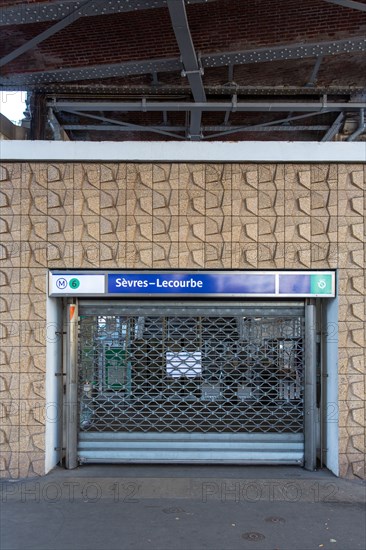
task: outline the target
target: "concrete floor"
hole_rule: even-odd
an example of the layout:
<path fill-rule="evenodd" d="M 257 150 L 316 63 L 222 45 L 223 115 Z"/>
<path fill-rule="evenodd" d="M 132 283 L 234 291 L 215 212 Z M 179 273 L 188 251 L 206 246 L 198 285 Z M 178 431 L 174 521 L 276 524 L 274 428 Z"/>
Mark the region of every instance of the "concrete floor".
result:
<path fill-rule="evenodd" d="M 309 472 L 297 467 L 248 467 L 240 466 L 132 465 L 86 465 L 69 472 L 59 467 L 43 478 L 2 483 L 1 530 L 1 550 L 122 550 L 126 549 L 143 550 L 235 550 L 240 549 L 267 550 L 366 550 L 366 521 L 365 506 L 366 486 L 364 482 L 340 480 L 327 471 Z"/>

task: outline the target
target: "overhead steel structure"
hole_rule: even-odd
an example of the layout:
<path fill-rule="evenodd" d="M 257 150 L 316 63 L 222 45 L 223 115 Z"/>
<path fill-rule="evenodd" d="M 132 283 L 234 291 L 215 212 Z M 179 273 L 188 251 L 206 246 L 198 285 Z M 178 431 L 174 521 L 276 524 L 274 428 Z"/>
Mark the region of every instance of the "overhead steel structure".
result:
<path fill-rule="evenodd" d="M 47 130 L 44 121 L 46 112 L 55 139 L 61 139 L 61 128 L 73 139 L 144 139 L 144 134 L 174 139 L 199 140 L 230 136 L 236 139 L 252 139 L 255 132 L 276 139 L 291 132 L 292 139 L 326 141 L 334 139 L 348 126 L 348 133 L 343 139 L 355 140 L 365 139 L 364 110 L 366 106 L 365 81 L 358 69 L 366 66 L 366 35 L 334 31 L 332 40 L 319 39 L 241 49 L 236 47 L 231 50 L 214 46 L 199 52 L 191 33 L 189 11 L 194 6 L 208 14 L 219 6 L 227 5 L 227 0 L 123 0 L 51 1 L 19 4 L 9 0 L 1 10 L 0 23 L 9 39 L 2 49 L 0 85 L 3 90 L 24 89 L 34 92 L 33 111 L 33 138 L 45 137 Z M 178 56 L 165 55 L 159 56 L 139 55 L 116 62 L 111 58 L 109 62 L 95 63 L 90 59 L 79 64 L 39 62 L 45 44 L 57 34 L 64 32 L 78 21 L 89 17 L 91 23 L 102 16 L 125 16 L 130 13 L 157 9 L 169 14 L 170 24 L 179 52 Z M 351 11 L 357 13 L 361 22 L 365 19 L 366 3 L 343 0 L 314 0 L 320 7 L 333 4 L 331 10 L 339 10 L 339 17 Z M 335 83 L 332 73 L 336 66 L 338 80 L 341 69 L 350 60 L 349 67 L 356 67 L 356 73 Z M 287 76 L 299 61 L 304 62 L 302 79 Z M 250 70 L 260 65 L 261 83 L 250 81 Z M 328 71 L 328 78 L 319 83 L 319 74 Z M 23 39 L 10 40 L 15 30 Z M 282 75 L 280 83 L 273 65 Z M 24 56 L 31 61 L 25 68 Z M 233 37 L 233 45 L 241 42 Z M 260 30 L 261 22 L 259 15 L 257 25 Z M 246 6 L 240 3 L 240 10 L 245 10 Z M 301 126 L 296 122 L 304 118 Z M 216 32 L 212 27 L 210 37 Z"/>

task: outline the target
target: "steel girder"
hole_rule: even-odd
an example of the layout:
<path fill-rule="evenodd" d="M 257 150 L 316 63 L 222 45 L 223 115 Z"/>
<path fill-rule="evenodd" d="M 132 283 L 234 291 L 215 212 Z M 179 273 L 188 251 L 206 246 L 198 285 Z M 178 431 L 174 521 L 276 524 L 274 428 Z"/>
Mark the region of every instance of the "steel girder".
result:
<path fill-rule="evenodd" d="M 58 22 L 47 29 L 43 32 L 29 40 L 25 43 L 8 54 L 1 59 L 0 60 L 0 67 L 4 66 L 15 59 L 33 48 L 37 45 L 73 23 L 81 17 L 83 11 L 87 6 L 91 4 L 92 0 L 87 1 L 82 3 L 79 10 L 75 10 Z"/>
<path fill-rule="evenodd" d="M 168 0 L 94 0 L 86 7 L 82 8 L 82 0 L 68 1 L 60 0 L 51 2 L 44 2 L 40 4 L 28 3 L 18 4 L 1 8 L 0 17 L 0 26 L 11 25 L 17 25 L 59 20 L 65 17 L 76 10 L 80 10 L 80 16 L 98 16 L 140 10 L 166 7 Z M 190 0 L 190 4 L 199 3 L 205 3 L 213 0 Z"/>
<path fill-rule="evenodd" d="M 165 59 L 149 59 L 141 61 L 131 61 L 124 63 L 89 66 L 74 68 L 66 68 L 36 73 L 17 73 L 0 76 L 0 86 L 22 86 L 29 87 L 56 82 L 62 84 L 67 82 L 89 80 L 97 80 L 104 78 L 123 77 L 164 72 L 181 71 L 183 67 L 181 60 L 174 58 Z M 276 61 L 282 61 L 307 58 L 312 57 L 317 58 L 323 56 L 345 53 L 351 53 L 366 52 L 366 38 L 362 36 L 339 40 L 302 44 L 283 45 L 270 48 L 263 48 L 234 52 L 226 52 L 201 55 L 200 60 L 203 69 L 210 68 Z"/>
<path fill-rule="evenodd" d="M 324 142 L 331 141 L 333 138 L 339 131 L 343 123 L 345 116 L 343 112 L 341 112 L 337 117 L 333 123 L 329 128 L 326 133 L 323 137 L 321 141 Z"/>
<path fill-rule="evenodd" d="M 244 101 L 238 102 L 234 101 L 230 102 L 197 102 L 155 101 L 157 102 L 143 100 L 138 102 L 87 101 L 52 100 L 48 102 L 48 106 L 58 110 L 70 112 L 79 111 L 89 112 L 102 111 L 116 112 L 120 111 L 129 112 L 192 112 L 196 111 L 213 112 L 224 112 L 228 111 L 235 112 L 313 112 L 317 113 L 326 112 L 357 111 L 366 108 L 366 101 L 344 102 L 327 101 L 325 96 L 322 101 L 311 101 L 307 102 L 301 101 L 252 101 L 248 102 Z"/>
<path fill-rule="evenodd" d="M 355 1 L 351 0 L 325 0 L 326 2 L 338 5 L 342 7 L 350 8 L 353 9 L 366 12 L 366 4 L 363 4 L 360 2 Z"/>

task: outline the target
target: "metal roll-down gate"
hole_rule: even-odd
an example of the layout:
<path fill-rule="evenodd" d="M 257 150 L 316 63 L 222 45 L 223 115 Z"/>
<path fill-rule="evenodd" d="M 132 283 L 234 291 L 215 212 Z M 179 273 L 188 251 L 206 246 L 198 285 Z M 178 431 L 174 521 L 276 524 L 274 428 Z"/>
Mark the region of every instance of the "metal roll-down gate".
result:
<path fill-rule="evenodd" d="M 86 462 L 155 462 L 285 464 L 304 464 L 307 469 L 314 469 L 316 457 L 315 432 L 315 306 L 313 300 L 290 302 L 192 302 L 99 300 L 80 300 L 69 306 L 66 409 L 66 464 L 69 469 Z"/>

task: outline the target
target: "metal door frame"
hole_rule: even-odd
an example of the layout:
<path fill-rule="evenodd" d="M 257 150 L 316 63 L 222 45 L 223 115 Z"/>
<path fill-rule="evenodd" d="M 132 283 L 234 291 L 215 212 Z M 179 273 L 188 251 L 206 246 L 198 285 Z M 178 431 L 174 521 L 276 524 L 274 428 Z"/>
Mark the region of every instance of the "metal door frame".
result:
<path fill-rule="evenodd" d="M 315 470 L 316 464 L 316 434 L 315 423 L 317 418 L 316 403 L 316 305 L 315 300 L 307 299 L 300 304 L 305 306 L 305 373 L 304 396 L 304 468 L 311 471 Z M 77 448 L 78 438 L 78 362 L 77 358 L 78 338 L 78 299 L 67 305 L 67 342 L 66 365 L 66 422 L 65 439 L 66 455 L 65 464 L 67 469 L 72 469 L 78 466 Z M 197 308 L 201 305 L 212 309 L 216 307 L 225 305 L 229 308 L 249 306 L 255 311 L 258 307 L 258 314 L 265 304 L 278 312 L 278 309 L 299 305 L 299 302 L 262 302 L 256 301 L 235 303 L 231 302 L 217 301 L 204 302 L 198 301 L 174 301 L 174 305 L 177 309 L 186 308 L 191 305 Z M 83 300 L 83 304 L 88 304 L 90 308 L 104 306 L 106 311 L 112 311 L 118 304 L 139 306 L 143 306 L 144 302 L 151 307 L 152 301 L 135 300 L 131 301 L 97 300 L 93 301 Z M 173 305 L 167 301 L 153 301 L 158 308 Z"/>

